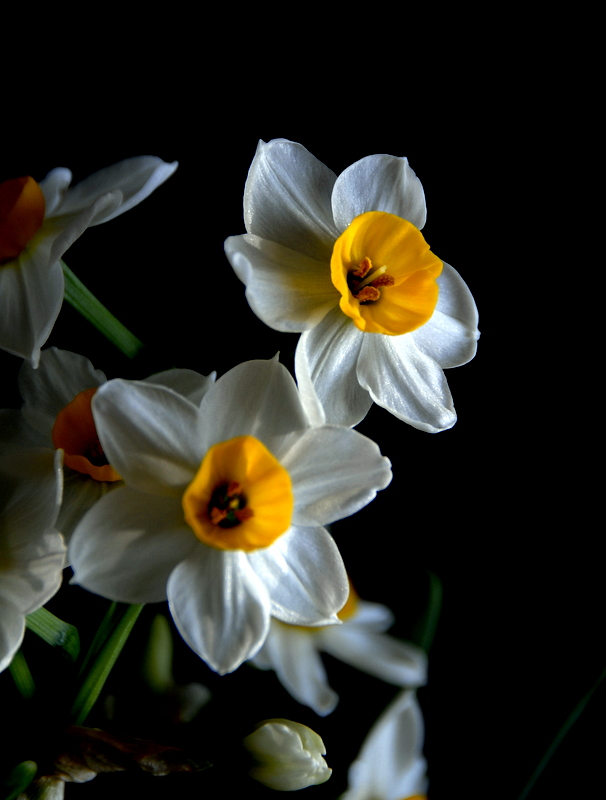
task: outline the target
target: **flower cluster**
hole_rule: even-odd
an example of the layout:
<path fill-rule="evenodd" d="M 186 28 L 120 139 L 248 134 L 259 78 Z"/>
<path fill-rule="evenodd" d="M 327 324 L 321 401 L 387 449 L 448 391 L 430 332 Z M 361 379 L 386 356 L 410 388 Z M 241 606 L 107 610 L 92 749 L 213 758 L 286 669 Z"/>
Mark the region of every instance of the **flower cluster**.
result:
<path fill-rule="evenodd" d="M 424 796 L 428 786 L 422 750 L 423 720 L 414 691 L 427 682 L 427 659 L 424 650 L 386 634 L 395 616 L 382 604 L 360 599 L 350 583 L 342 554 L 327 526 L 357 513 L 392 482 L 391 464 L 375 442 L 353 429 L 375 403 L 419 430 L 437 433 L 453 426 L 457 418 L 443 370 L 469 362 L 477 350 L 477 312 L 470 291 L 455 269 L 434 255 L 421 232 L 427 215 L 422 185 L 404 158 L 377 154 L 356 162 L 338 177 L 299 144 L 282 139 L 259 144 L 244 189 L 245 234 L 228 237 L 224 249 L 256 316 L 278 331 L 299 332 L 293 377 L 277 357 L 237 364 L 218 378 L 188 369 L 171 369 L 142 379 L 108 378 L 83 355 L 45 345 L 65 296 L 63 255 L 87 227 L 105 222 L 137 205 L 173 174 L 177 166 L 153 157 L 129 158 L 71 187 L 71 171 L 56 168 L 41 183 L 24 176 L 0 184 L 0 347 L 25 360 L 19 375 L 22 409 L 0 411 L 0 671 L 9 666 L 23 640 L 26 618 L 59 591 L 65 567 L 73 569 L 72 583 L 113 602 L 137 605 L 166 601 L 175 626 L 185 643 L 217 674 L 231 673 L 246 662 L 273 672 L 291 696 L 321 716 L 332 713 L 338 702 L 320 654 L 325 653 L 402 690 L 372 729 L 351 771 L 344 800 L 395 800 Z M 326 781 L 330 775 L 321 738 L 304 725 L 271 718 L 243 740 L 255 763 L 250 775 L 273 789 L 290 791 Z M 91 645 L 90 659 L 104 658 L 102 642 Z M 37 780 L 65 780 L 49 773 Z M 73 708 L 84 708 L 80 692 Z"/>

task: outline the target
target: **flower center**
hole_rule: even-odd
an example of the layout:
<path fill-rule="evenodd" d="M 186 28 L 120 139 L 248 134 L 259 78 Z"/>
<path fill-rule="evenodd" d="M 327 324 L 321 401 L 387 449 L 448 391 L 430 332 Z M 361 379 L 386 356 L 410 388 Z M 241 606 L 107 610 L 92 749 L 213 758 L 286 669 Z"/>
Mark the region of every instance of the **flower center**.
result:
<path fill-rule="evenodd" d="M 52 438 L 55 448 L 64 450 L 64 461 L 65 465 L 81 473 L 89 475 L 96 480 L 112 482 L 122 480 L 120 476 L 107 461 L 97 434 L 91 407 L 92 399 L 98 388 L 94 387 L 77 394 L 71 402 L 60 411 L 56 418 L 52 432 Z"/>
<path fill-rule="evenodd" d="M 431 252 L 420 231 L 408 221 L 386 212 L 367 212 L 356 217 L 335 242 L 331 259 L 331 276 L 333 284 L 341 293 L 340 308 L 360 330 L 367 332 L 400 335 L 414 330 L 425 324 L 434 312 L 438 298 L 438 286 L 436 280 L 442 270 L 442 262 Z"/>
<path fill-rule="evenodd" d="M 45 212 L 45 202 L 43 194 L 39 186 L 34 179 L 28 176 L 5 181 L 0 184 L 0 265 L 6 264 L 18 256 L 42 225 Z"/>
<path fill-rule="evenodd" d="M 201 542 L 218 549 L 252 551 L 270 545 L 290 527 L 294 504 L 290 475 L 259 440 L 251 436 L 240 436 L 215 445 L 208 450 L 193 480 L 187 488 L 182 499 L 185 519 Z"/>

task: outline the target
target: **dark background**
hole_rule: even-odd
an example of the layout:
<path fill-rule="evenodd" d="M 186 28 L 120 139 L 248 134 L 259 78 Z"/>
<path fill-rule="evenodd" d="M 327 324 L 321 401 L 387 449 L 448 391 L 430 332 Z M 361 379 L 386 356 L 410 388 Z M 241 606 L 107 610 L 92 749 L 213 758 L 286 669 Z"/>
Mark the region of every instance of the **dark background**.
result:
<path fill-rule="evenodd" d="M 334 526 L 333 533 L 361 597 L 388 605 L 396 614 L 395 636 L 410 638 L 427 600 L 427 570 L 443 582 L 443 609 L 430 659 L 429 685 L 418 693 L 425 714 L 431 800 L 456 797 L 516 798 L 574 705 L 593 684 L 603 667 L 602 562 L 596 557 L 596 522 L 590 511 L 597 484 L 582 448 L 594 446 L 585 423 L 595 404 L 569 345 L 565 287 L 555 303 L 551 279 L 568 274 L 568 256 L 558 243 L 561 223 L 546 216 L 542 127 L 524 113 L 515 87 L 501 76 L 487 97 L 474 72 L 454 82 L 443 64 L 447 91 L 439 95 L 401 80 L 396 87 L 354 76 L 322 81 L 299 72 L 287 74 L 287 90 L 275 70 L 259 68 L 250 51 L 233 83 L 200 59 L 137 61 L 109 89 L 99 68 L 84 93 L 44 91 L 44 113 L 36 103 L 22 105 L 8 134 L 0 162 L 0 179 L 31 173 L 39 181 L 55 166 L 70 167 L 76 180 L 124 158 L 146 153 L 181 162 L 177 173 L 141 205 L 110 223 L 88 230 L 65 256 L 66 262 L 99 299 L 147 345 L 141 356 L 129 363 L 66 304 L 47 344 L 83 353 L 109 377 L 139 377 L 173 366 L 220 373 L 249 358 L 271 358 L 278 349 L 289 368 L 297 338 L 269 330 L 254 316 L 223 253 L 224 237 L 243 232 L 242 189 L 258 140 L 284 137 L 299 141 L 336 173 L 373 152 L 407 156 L 425 188 L 429 219 L 423 232 L 435 253 L 458 269 L 477 300 L 482 335 L 475 360 L 447 373 L 459 418 L 454 429 L 435 435 L 418 432 L 374 406 L 359 430 L 377 441 L 393 465 L 394 483 L 357 515 Z M 293 701 L 271 673 L 257 673 L 246 665 L 230 676 L 218 677 L 176 639 L 175 674 L 179 682 L 200 681 L 213 691 L 213 703 L 187 728 L 175 730 L 154 714 L 140 682 L 138 658 L 154 609 L 145 609 L 107 687 L 115 697 L 116 718 L 109 724 L 98 706 L 87 723 L 195 749 L 223 741 L 265 717 L 289 717 L 312 726 L 324 739 L 333 776 L 326 785 L 306 791 L 318 800 L 334 800 L 346 788 L 346 771 L 369 727 L 397 690 L 326 657 L 329 679 L 342 698 L 337 711 L 323 720 Z M 600 689 L 570 733 L 530 797 L 560 797 L 592 787 L 603 753 L 604 688 Z M 194 776 L 109 775 L 67 790 L 67 798 L 106 797 L 109 792 L 145 791 L 148 797 L 220 797 L 227 791 L 262 797 L 274 795 L 223 772 Z M 69 621 L 98 620 L 105 603 L 67 583 L 47 607 Z M 28 633 L 25 645 L 33 665 L 41 657 L 51 678 L 46 689 L 59 705 L 70 680 L 57 678 L 56 657 Z M 30 714 L 15 698 L 7 672 L 0 677 L 7 727 L 17 715 L 19 757 L 29 757 L 22 745 Z M 1 353 L 3 407 L 19 407 L 15 381 L 20 359 Z"/>

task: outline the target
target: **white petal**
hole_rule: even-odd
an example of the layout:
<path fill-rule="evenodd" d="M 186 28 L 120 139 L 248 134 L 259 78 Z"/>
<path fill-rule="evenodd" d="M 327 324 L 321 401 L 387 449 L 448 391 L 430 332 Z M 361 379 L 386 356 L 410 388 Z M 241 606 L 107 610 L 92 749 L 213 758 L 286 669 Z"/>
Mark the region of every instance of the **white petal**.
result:
<path fill-rule="evenodd" d="M 330 267 L 328 263 L 315 260 L 276 243 L 249 234 L 228 238 L 224 244 L 227 257 L 239 278 L 246 286 L 246 296 L 252 310 L 261 320 L 274 329 L 289 332 L 306 330 L 315 326 L 338 301 L 339 295 L 330 278 Z"/>
<path fill-rule="evenodd" d="M 44 227 L 16 259 L 0 267 L 0 348 L 31 361 L 34 368 L 38 365 L 41 346 L 46 342 L 61 308 L 64 291 L 64 279 L 60 265 L 52 256 L 53 239 L 44 232 Z"/>
<path fill-rule="evenodd" d="M 409 165 L 407 158 L 401 158 L 388 155 L 373 155 L 364 158 L 350 166 L 338 177 L 333 190 L 332 205 L 335 222 L 339 231 L 343 231 L 356 216 L 371 211 L 384 211 L 406 219 L 420 229 L 424 226 L 426 219 L 426 209 L 424 193 L 421 183 Z"/>
<path fill-rule="evenodd" d="M 244 191 L 244 218 L 247 232 L 277 243 L 322 262 L 329 264 L 333 246 L 338 234 L 332 220 L 331 203 L 331 193 L 337 176 L 301 145 L 284 139 L 277 139 L 268 143 L 260 142 L 249 172 Z"/>
<path fill-rule="evenodd" d="M 113 208 L 100 209 L 90 224 L 95 225 L 109 220 L 123 213 L 139 203 L 172 175 L 178 166 L 177 162 L 167 163 L 156 157 L 142 156 L 124 160 L 97 172 L 83 180 L 66 192 L 61 203 L 52 210 L 53 217 L 77 213 L 89 207 L 105 194 L 117 190 L 122 195 L 119 204 Z"/>
<path fill-rule="evenodd" d="M 355 624 L 356 627 L 377 633 L 381 633 L 389 629 L 395 623 L 395 617 L 391 610 L 382 604 L 366 601 L 360 599 L 357 603 L 354 615 L 347 621 L 351 624 Z"/>
<path fill-rule="evenodd" d="M 412 335 L 390 336 L 379 334 L 365 334 L 358 364 L 358 378 L 362 387 L 368 390 L 373 400 L 391 413 L 418 429 L 433 433 L 452 427 L 456 421 L 456 415 L 446 379 L 440 366 L 418 348 Z"/>
<path fill-rule="evenodd" d="M 55 209 L 61 204 L 72 180 L 72 174 L 70 170 L 65 168 L 56 168 L 50 171 L 45 178 L 39 184 L 45 200 L 45 218 L 51 218 Z"/>
<path fill-rule="evenodd" d="M 68 556 L 74 570 L 73 582 L 81 585 L 88 590 L 112 600 L 131 603 L 159 602 L 166 599 L 166 586 L 169 576 L 178 564 L 189 556 L 200 544 L 184 521 L 180 501 L 171 497 L 148 495 L 123 486 L 101 498 L 83 518 L 72 535 Z"/>
<path fill-rule="evenodd" d="M 248 557 L 255 571 L 267 589 L 271 600 L 271 614 L 279 620 L 290 624 L 314 626 L 338 622 L 336 614 L 346 602 L 349 592 L 349 585 L 342 558 L 334 541 L 325 529 L 320 527 L 314 528 L 292 527 L 269 547 L 251 552 Z"/>
<path fill-rule="evenodd" d="M 414 692 L 406 691 L 399 694 L 391 705 L 384 711 L 370 731 L 361 749 L 359 756 L 350 769 L 349 775 L 350 787 L 354 789 L 364 787 L 370 797 L 377 797 L 383 800 L 397 800 L 417 794 L 425 794 L 427 786 L 425 776 L 425 762 L 421 755 L 424 734 L 422 716 Z M 342 800 L 353 800 L 357 795 L 356 791 L 343 795 Z"/>
<path fill-rule="evenodd" d="M 231 369 L 217 381 L 213 390 L 206 395 L 200 406 L 200 418 L 204 426 L 203 433 L 204 451 L 215 443 L 243 435 L 258 437 L 279 460 L 283 451 L 293 436 L 307 428 L 308 420 L 299 398 L 295 383 L 287 369 L 275 359 L 245 362 Z"/>
<path fill-rule="evenodd" d="M 311 708 L 320 716 L 324 716 L 332 712 L 338 703 L 338 695 L 329 687 L 325 670 L 320 656 L 316 648 L 316 631 L 307 631 L 272 620 L 270 632 L 263 647 L 263 658 L 270 662 L 280 681 L 295 700 Z"/>
<path fill-rule="evenodd" d="M 68 467 L 64 467 L 63 486 L 63 500 L 56 523 L 56 527 L 64 537 L 65 541 L 69 543 L 73 531 L 83 517 L 98 500 L 110 491 L 124 485 L 119 481 L 113 482 L 99 481 L 86 474 L 78 472 Z"/>
<path fill-rule="evenodd" d="M 295 499 L 295 507 L 292 521 L 294 525 L 303 526 L 325 525 L 353 514 L 372 500 L 378 491 L 388 485 L 392 478 L 389 460 L 381 455 L 379 448 L 372 440 L 348 428 L 327 426 L 308 429 L 281 459 L 291 478 Z"/>
<path fill-rule="evenodd" d="M 321 649 L 338 659 L 368 674 L 398 686 L 417 687 L 425 684 L 427 679 L 427 660 L 423 651 L 413 646 L 382 633 L 375 633 L 357 626 L 353 620 L 347 620 L 340 626 L 332 626 L 321 629 Z"/>
<path fill-rule="evenodd" d="M 22 451 L 9 449 L 0 458 L 0 532 L 4 546 L 14 550 L 25 546 L 32 542 L 36 545 L 42 533 L 54 527 L 60 507 L 62 495 L 62 451 L 55 451 L 48 449 L 31 449 Z"/>
<path fill-rule="evenodd" d="M 366 390 L 361 387 L 357 375 L 357 364 L 363 341 L 363 333 L 357 329 L 351 320 L 337 307 L 328 313 L 314 329 L 303 333 L 298 342 L 295 357 L 295 369 L 297 380 L 304 389 L 311 384 L 325 414 L 326 422 L 340 425 L 353 426 L 359 423 L 366 415 L 373 401 Z M 306 400 L 306 407 L 314 408 L 308 387 L 303 396 Z"/>
<path fill-rule="evenodd" d="M 31 613 L 44 605 L 61 587 L 66 550 L 62 537 L 55 531 L 38 532 L 34 542 L 30 532 L 30 541 L 25 545 L 12 548 L 7 551 L 0 545 L 0 597 L 12 602 L 24 615 Z"/>
<path fill-rule="evenodd" d="M 184 397 L 196 406 L 200 405 L 202 399 L 205 395 L 213 386 L 216 378 L 216 372 L 211 373 L 209 376 L 204 376 L 192 370 L 186 369 L 171 369 L 153 375 L 143 380 L 143 382 L 166 386 Z"/>
<path fill-rule="evenodd" d="M 24 402 L 22 410 L 25 419 L 34 429 L 47 436 L 50 445 L 52 429 L 58 413 L 81 392 L 100 385 L 106 381 L 105 374 L 101 370 L 96 370 L 87 358 L 72 352 L 52 347 L 42 351 L 38 368 L 34 370 L 27 362 L 21 368 L 18 379 L 20 392 Z"/>
<path fill-rule="evenodd" d="M 93 413 L 100 441 L 108 460 L 125 481 L 133 487 L 152 494 L 159 493 L 181 495 L 181 491 L 192 479 L 204 453 L 196 435 L 198 420 L 198 411 L 194 405 L 177 393 L 163 386 L 134 381 L 112 380 L 100 387 L 93 400 Z"/>
<path fill-rule="evenodd" d="M 267 591 L 252 569 L 243 551 L 221 551 L 200 544 L 189 558 L 176 568 L 169 579 L 168 588 L 169 605 L 176 625 L 187 644 L 213 669 L 220 674 L 231 672 L 256 653 L 263 643 L 269 630 L 269 602 Z"/>
<path fill-rule="evenodd" d="M 442 273 L 438 279 L 439 289 L 439 297 L 436 309 L 426 324 L 411 333 L 419 349 L 439 363 L 442 368 L 456 367 L 466 363 L 475 356 L 479 334 L 477 327 L 478 319 L 478 312 L 471 293 L 461 277 L 450 265 L 444 263 Z"/>
<path fill-rule="evenodd" d="M 25 628 L 25 615 L 7 598 L 0 596 L 0 672 L 7 668 L 21 645 L 23 639 Z"/>

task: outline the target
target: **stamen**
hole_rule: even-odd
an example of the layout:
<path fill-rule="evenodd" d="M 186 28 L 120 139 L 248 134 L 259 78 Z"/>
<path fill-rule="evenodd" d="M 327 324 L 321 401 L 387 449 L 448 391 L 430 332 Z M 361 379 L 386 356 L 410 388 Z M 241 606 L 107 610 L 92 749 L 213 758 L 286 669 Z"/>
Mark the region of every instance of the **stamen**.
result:
<path fill-rule="evenodd" d="M 359 286 L 360 290 L 361 289 L 370 284 L 374 284 L 375 279 L 377 279 L 387 271 L 387 266 L 382 266 L 373 271 L 370 275 L 369 274 L 363 282 Z"/>
<path fill-rule="evenodd" d="M 379 290 L 373 286 L 366 286 L 358 293 L 353 296 L 361 303 L 366 302 L 370 302 L 378 300 L 380 296 Z"/>
<path fill-rule="evenodd" d="M 372 262 L 369 257 L 365 257 L 359 265 L 359 267 L 351 271 L 352 275 L 358 278 L 363 279 L 372 268 Z"/>
<path fill-rule="evenodd" d="M 228 484 L 224 483 L 216 487 L 212 493 L 207 512 L 212 523 L 223 528 L 232 528 L 253 517 L 255 512 L 247 506 L 247 498 L 241 490 L 240 483 L 233 481 Z"/>

